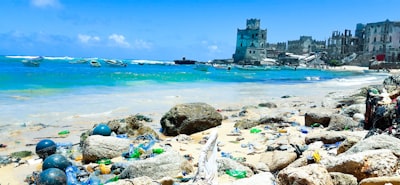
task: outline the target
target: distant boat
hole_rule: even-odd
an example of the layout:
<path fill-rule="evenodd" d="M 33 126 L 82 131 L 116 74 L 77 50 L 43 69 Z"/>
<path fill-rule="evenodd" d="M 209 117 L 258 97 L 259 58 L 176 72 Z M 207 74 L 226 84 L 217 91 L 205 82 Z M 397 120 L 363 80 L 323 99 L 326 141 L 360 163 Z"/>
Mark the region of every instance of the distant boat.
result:
<path fill-rule="evenodd" d="M 194 64 L 198 61 L 192 60 L 186 60 L 186 58 L 184 57 L 180 60 L 174 60 L 174 63 L 177 64 Z"/>
<path fill-rule="evenodd" d="M 105 62 L 109 65 L 113 67 L 127 67 L 127 64 L 119 60 L 105 60 Z"/>
<path fill-rule="evenodd" d="M 40 65 L 40 63 L 44 58 L 40 56 L 38 57 L 28 59 L 22 60 L 23 65 L 30 67 L 39 67 Z"/>
<path fill-rule="evenodd" d="M 101 66 L 100 62 L 99 62 L 95 60 L 91 60 L 90 63 L 91 66 L 94 67 L 101 67 Z"/>

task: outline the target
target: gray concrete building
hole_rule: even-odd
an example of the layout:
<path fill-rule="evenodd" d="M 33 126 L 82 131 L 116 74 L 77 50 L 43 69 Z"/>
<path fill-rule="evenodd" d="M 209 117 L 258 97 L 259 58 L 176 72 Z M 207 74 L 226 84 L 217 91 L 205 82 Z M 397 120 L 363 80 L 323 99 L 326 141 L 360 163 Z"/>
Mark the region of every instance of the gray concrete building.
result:
<path fill-rule="evenodd" d="M 311 36 L 300 36 L 300 39 L 298 40 L 294 40 L 288 41 L 287 47 L 287 51 L 291 53 L 298 54 L 304 54 L 312 52 L 324 51 L 325 49 L 326 42 L 325 41 L 321 41 L 313 40 Z"/>
<path fill-rule="evenodd" d="M 364 31 L 364 36 L 363 51 L 370 53 L 378 60 L 384 60 L 388 62 L 400 62 L 400 22 L 396 22 L 387 20 L 382 22 L 370 23 L 366 24 L 363 29 Z"/>
<path fill-rule="evenodd" d="M 353 53 L 359 53 L 360 49 L 361 49 L 360 44 L 362 43 L 358 37 L 352 35 L 351 30 L 346 30 L 342 33 L 338 31 L 333 31 L 331 37 L 329 37 L 327 45 L 327 50 L 328 54 L 331 59 L 340 59 L 345 57 Z M 359 33 L 358 32 L 356 31 L 358 35 Z"/>
<path fill-rule="evenodd" d="M 267 38 L 267 29 L 260 29 L 260 19 L 248 19 L 246 23 L 246 29 L 237 29 L 237 36 L 236 49 L 233 55 L 234 63 L 243 64 L 252 64 L 259 65 L 262 60 L 266 58 L 267 54 L 266 44 Z"/>

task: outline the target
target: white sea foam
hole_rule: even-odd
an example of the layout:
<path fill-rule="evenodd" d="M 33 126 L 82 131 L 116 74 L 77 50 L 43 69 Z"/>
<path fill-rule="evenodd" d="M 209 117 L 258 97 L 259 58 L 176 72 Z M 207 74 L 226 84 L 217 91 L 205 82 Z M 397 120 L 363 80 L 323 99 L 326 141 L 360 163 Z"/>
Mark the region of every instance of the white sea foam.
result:
<path fill-rule="evenodd" d="M 31 59 L 39 57 L 40 56 L 20 56 L 14 55 L 16 56 L 5 56 L 6 58 L 21 59 Z"/>
<path fill-rule="evenodd" d="M 308 81 L 319 81 L 320 79 L 320 77 L 318 76 L 308 76 L 304 78 Z"/>
<path fill-rule="evenodd" d="M 174 62 L 170 61 L 154 60 L 131 60 L 131 64 L 154 64 L 165 65 L 169 65 L 174 64 Z"/>
<path fill-rule="evenodd" d="M 74 60 L 75 58 L 67 56 L 63 56 L 65 57 L 43 57 L 47 60 Z"/>

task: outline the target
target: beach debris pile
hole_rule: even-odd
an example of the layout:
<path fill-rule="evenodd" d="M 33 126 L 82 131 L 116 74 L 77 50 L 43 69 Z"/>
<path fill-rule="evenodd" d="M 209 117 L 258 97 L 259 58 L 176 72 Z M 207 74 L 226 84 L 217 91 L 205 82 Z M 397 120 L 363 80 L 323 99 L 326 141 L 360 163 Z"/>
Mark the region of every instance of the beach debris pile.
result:
<path fill-rule="evenodd" d="M 226 109 L 205 109 L 193 108 L 193 104 L 178 105 L 180 112 L 174 106 L 172 110 L 180 113 L 167 118 L 169 123 L 182 123 L 202 117 L 201 120 L 212 120 L 217 117 L 217 121 L 225 115 L 236 122 L 230 130 L 221 130 L 225 123 L 205 127 L 199 122 L 190 126 L 193 130 L 182 129 L 192 134 L 177 133 L 181 125 L 167 125 L 178 134 L 163 139 L 144 123 L 133 116 L 123 119 L 97 124 L 91 129 L 81 134 L 81 142 L 74 144 L 63 144 L 48 140 L 43 140 L 37 143 L 36 148 L 38 169 L 26 178 L 27 184 L 131 184 L 135 182 L 145 184 L 214 184 L 219 181 L 228 184 L 276 184 L 280 185 L 299 184 L 340 184 L 357 185 L 397 183 L 398 179 L 394 178 L 400 171 L 398 164 L 400 153 L 399 139 L 389 134 L 376 134 L 366 137 L 368 131 L 363 128 L 366 98 L 364 92 L 350 97 L 344 97 L 329 103 L 313 104 L 304 111 L 304 124 L 295 121 L 291 118 L 299 115 L 299 106 L 296 102 L 290 107 L 295 107 L 296 111 L 284 112 L 275 115 L 269 114 L 257 119 L 251 115 L 261 110 L 280 109 L 280 105 L 268 107 L 264 106 L 249 106 L 233 111 Z M 295 95 L 286 99 L 296 99 Z M 202 103 L 195 106 L 205 107 Z M 194 152 L 190 147 L 197 148 Z"/>
<path fill-rule="evenodd" d="M 366 103 L 365 121 L 364 128 L 370 130 L 366 137 L 368 137 L 372 135 L 385 133 L 386 134 L 392 135 L 395 137 L 400 138 L 400 128 L 398 125 L 400 122 L 400 76 L 390 76 L 386 78 L 381 86 L 375 86 L 369 87 L 366 93 L 367 96 L 365 105 Z"/>

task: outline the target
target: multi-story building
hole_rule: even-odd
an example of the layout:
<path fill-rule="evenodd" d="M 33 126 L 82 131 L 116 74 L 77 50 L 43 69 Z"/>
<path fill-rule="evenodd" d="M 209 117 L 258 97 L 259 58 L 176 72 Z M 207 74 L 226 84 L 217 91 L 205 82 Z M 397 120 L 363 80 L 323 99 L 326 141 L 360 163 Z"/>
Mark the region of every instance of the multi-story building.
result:
<path fill-rule="evenodd" d="M 266 58 L 267 54 L 266 44 L 267 38 L 267 29 L 260 29 L 260 19 L 247 19 L 247 25 L 246 29 L 237 29 L 237 36 L 236 49 L 233 55 L 234 63 L 245 64 L 260 64 L 261 61 Z"/>
<path fill-rule="evenodd" d="M 325 50 L 326 41 L 319 41 L 313 40 L 311 36 L 300 36 L 300 38 L 301 39 L 297 40 L 288 41 L 287 48 L 288 52 L 296 54 L 303 54 L 313 52 L 321 51 Z"/>
<path fill-rule="evenodd" d="M 364 41 L 363 48 L 364 52 L 368 52 L 375 56 L 377 60 L 384 60 L 390 62 L 400 62 L 400 22 L 395 22 L 387 20 L 386 21 L 366 24 L 364 28 Z"/>
<path fill-rule="evenodd" d="M 345 29 L 344 33 L 342 33 L 338 31 L 333 31 L 331 36 L 328 40 L 327 48 L 328 54 L 330 58 L 342 58 L 350 54 L 354 53 L 358 53 L 360 50 L 360 45 L 359 38 L 357 37 L 353 37 L 350 30 Z M 361 34 L 357 31 L 356 29 L 356 34 Z"/>

